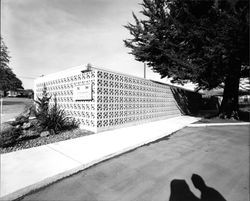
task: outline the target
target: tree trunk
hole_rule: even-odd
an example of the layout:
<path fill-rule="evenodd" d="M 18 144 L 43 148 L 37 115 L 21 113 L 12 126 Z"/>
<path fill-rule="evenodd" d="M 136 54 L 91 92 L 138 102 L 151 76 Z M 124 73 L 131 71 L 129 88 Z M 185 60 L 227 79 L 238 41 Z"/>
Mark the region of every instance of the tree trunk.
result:
<path fill-rule="evenodd" d="M 7 95 L 7 91 L 4 91 L 4 92 L 3 96 L 6 97 Z"/>
<path fill-rule="evenodd" d="M 228 118 L 239 119 L 238 115 L 239 107 L 238 101 L 239 89 L 240 75 L 241 67 L 241 63 L 235 59 L 235 60 L 231 62 L 227 76 L 225 82 L 223 97 L 219 112 L 219 117 L 224 118 Z"/>

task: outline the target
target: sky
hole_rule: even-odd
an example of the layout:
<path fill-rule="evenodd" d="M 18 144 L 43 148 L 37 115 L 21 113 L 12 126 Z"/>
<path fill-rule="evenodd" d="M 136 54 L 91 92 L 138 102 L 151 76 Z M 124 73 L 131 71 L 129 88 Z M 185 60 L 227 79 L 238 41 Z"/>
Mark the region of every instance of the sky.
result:
<path fill-rule="evenodd" d="M 17 76 L 22 80 L 24 88 L 33 88 L 33 82 L 35 78 L 69 68 L 82 65 L 86 66 L 89 63 L 96 67 L 100 67 L 136 76 L 143 77 L 143 63 L 136 61 L 133 55 L 129 54 L 130 49 L 125 47 L 123 40 L 132 37 L 124 26 L 130 22 L 134 23 L 132 12 L 140 17 L 139 11 L 143 9 L 140 4 L 142 0 L 42 0 L 1 0 L 1 34 L 11 57 L 9 65 Z M 160 80 L 160 76 L 147 68 L 147 79 Z"/>

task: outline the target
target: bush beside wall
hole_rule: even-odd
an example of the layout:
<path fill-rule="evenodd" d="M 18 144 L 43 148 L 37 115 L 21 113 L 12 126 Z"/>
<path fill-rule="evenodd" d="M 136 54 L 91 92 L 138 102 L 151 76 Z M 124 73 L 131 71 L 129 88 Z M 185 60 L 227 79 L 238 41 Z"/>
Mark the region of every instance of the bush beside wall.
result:
<path fill-rule="evenodd" d="M 196 115 L 198 114 L 202 104 L 202 95 L 196 92 L 194 92 L 183 89 L 176 87 L 171 87 L 171 90 L 175 99 L 176 103 L 177 103 L 179 108 L 184 115 Z"/>

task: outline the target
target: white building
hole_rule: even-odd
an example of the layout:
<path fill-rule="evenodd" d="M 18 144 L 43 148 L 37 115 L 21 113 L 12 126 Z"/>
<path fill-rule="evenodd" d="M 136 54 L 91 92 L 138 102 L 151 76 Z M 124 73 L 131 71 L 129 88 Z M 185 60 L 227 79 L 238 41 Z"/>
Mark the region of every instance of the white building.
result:
<path fill-rule="evenodd" d="M 47 91 L 51 96 L 56 95 L 57 99 L 58 105 L 65 110 L 66 114 L 79 120 L 82 128 L 96 132 L 118 127 L 131 125 L 156 120 L 169 118 L 180 115 L 182 115 L 175 101 L 169 85 L 158 83 L 153 81 L 132 76 L 114 72 L 107 70 L 93 67 L 90 68 L 82 66 L 71 68 L 67 70 L 41 77 L 35 80 L 35 96 L 33 97 L 41 96 L 44 85 L 47 87 Z"/>

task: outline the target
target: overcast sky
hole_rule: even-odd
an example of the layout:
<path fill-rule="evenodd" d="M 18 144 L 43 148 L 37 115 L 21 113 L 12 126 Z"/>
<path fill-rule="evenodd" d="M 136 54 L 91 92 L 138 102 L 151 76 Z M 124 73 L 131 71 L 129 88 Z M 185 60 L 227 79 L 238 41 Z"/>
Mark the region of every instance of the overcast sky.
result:
<path fill-rule="evenodd" d="M 143 77 L 143 63 L 135 61 L 134 56 L 127 53 L 131 51 L 124 46 L 123 40 L 131 37 L 128 31 L 123 26 L 130 22 L 134 22 L 132 16 L 132 12 L 138 14 L 141 9 L 141 0 L 2 0 L 1 24 L 2 34 L 4 40 L 9 50 L 11 58 L 10 65 L 14 72 L 23 82 L 25 88 L 33 88 L 33 78 L 52 73 L 72 67 L 90 63 L 94 66 L 107 68 L 113 70 L 137 76 Z M 152 73 L 149 68 L 147 71 L 148 78 L 157 79 L 160 75 Z"/>

